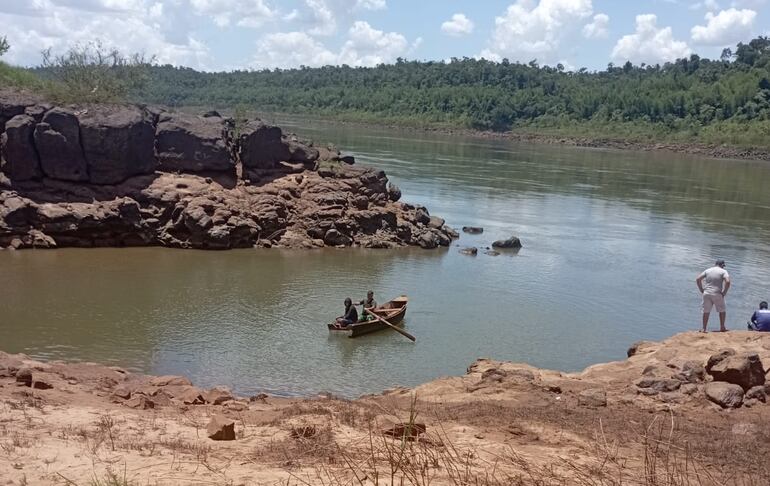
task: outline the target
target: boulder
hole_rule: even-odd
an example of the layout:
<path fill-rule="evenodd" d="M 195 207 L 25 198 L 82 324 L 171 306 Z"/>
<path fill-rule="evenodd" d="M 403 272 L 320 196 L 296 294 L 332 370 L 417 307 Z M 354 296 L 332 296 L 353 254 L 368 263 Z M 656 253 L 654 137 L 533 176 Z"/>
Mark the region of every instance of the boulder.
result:
<path fill-rule="evenodd" d="M 49 380 L 46 379 L 41 377 L 35 377 L 35 378 L 32 383 L 32 388 L 40 390 L 45 390 L 52 389 L 53 387 Z"/>
<path fill-rule="evenodd" d="M 478 253 L 478 248 L 474 247 L 468 247 L 460 250 L 459 253 L 470 256 L 476 256 Z"/>
<path fill-rule="evenodd" d="M 730 348 L 725 349 L 721 349 L 717 354 L 710 356 L 705 367 L 707 372 L 710 372 L 711 368 L 728 357 L 733 356 L 736 354 L 735 350 Z"/>
<path fill-rule="evenodd" d="M 492 246 L 496 248 L 509 249 L 518 249 L 523 247 L 518 237 L 513 236 L 505 240 L 500 240 L 493 242 Z"/>
<path fill-rule="evenodd" d="M 445 225 L 442 229 L 451 239 L 456 239 L 460 236 L 458 232 L 454 229 L 450 227 Z"/>
<path fill-rule="evenodd" d="M 215 405 L 220 405 L 226 402 L 234 399 L 233 395 L 228 388 L 222 387 L 216 387 L 204 393 L 204 397 L 207 403 Z"/>
<path fill-rule="evenodd" d="M 606 390 L 598 388 L 583 390 L 578 396 L 578 405 L 582 406 L 595 408 L 598 407 L 605 407 L 607 404 Z"/>
<path fill-rule="evenodd" d="M 16 382 L 28 387 L 32 387 L 33 377 L 33 372 L 31 368 L 26 367 L 22 367 L 17 370 L 15 378 Z"/>
<path fill-rule="evenodd" d="M 339 157 L 339 161 L 346 164 L 351 165 L 355 164 L 355 159 L 353 156 L 347 155 L 349 156 L 345 156 Z"/>
<path fill-rule="evenodd" d="M 435 216 L 430 216 L 428 224 L 428 227 L 435 229 L 440 229 L 444 226 L 445 222 L 446 221 L 442 218 Z"/>
<path fill-rule="evenodd" d="M 704 367 L 700 362 L 694 361 L 686 361 L 682 366 L 682 371 L 675 376 L 675 378 L 683 382 L 694 383 L 705 381 L 706 377 L 706 371 Z"/>
<path fill-rule="evenodd" d="M 679 389 L 681 385 L 680 381 L 674 379 L 653 377 L 643 377 L 635 382 L 636 388 L 651 389 L 660 392 L 671 392 Z"/>
<path fill-rule="evenodd" d="M 70 111 L 56 107 L 47 112 L 40 123 L 36 127 L 34 133 L 35 144 L 40 161 L 42 172 L 48 177 L 61 180 L 83 182 L 88 180 L 87 162 L 82 149 L 79 123 L 77 117 Z"/>
<path fill-rule="evenodd" d="M 717 381 L 706 384 L 705 389 L 706 397 L 711 401 L 719 405 L 723 408 L 735 408 L 740 407 L 743 402 L 744 394 L 743 390 L 739 385 L 723 382 L 718 382 Z"/>
<path fill-rule="evenodd" d="M 127 399 L 131 398 L 132 392 L 131 388 L 124 384 L 116 386 L 113 390 L 113 396 L 123 399 Z"/>
<path fill-rule="evenodd" d="M 627 351 L 627 355 L 629 358 L 638 354 L 642 352 L 646 348 L 650 348 L 656 344 L 654 342 L 646 341 L 638 341 L 631 345 Z"/>
<path fill-rule="evenodd" d="M 195 387 L 190 387 L 186 391 L 182 393 L 178 396 L 174 397 L 186 405 L 202 405 L 206 403 L 206 401 L 201 390 Z"/>
<path fill-rule="evenodd" d="M 327 231 L 324 236 L 324 240 L 325 244 L 332 246 L 350 246 L 353 241 L 350 237 L 340 232 L 336 229 L 332 228 Z"/>
<path fill-rule="evenodd" d="M 81 140 L 88 167 L 89 180 L 96 184 L 117 184 L 132 176 L 153 173 L 157 165 L 154 153 L 155 133 L 153 121 L 148 113 L 136 106 L 129 105 L 123 106 L 100 105 L 92 108 L 79 117 Z"/>
<path fill-rule="evenodd" d="M 421 248 L 426 249 L 436 249 L 439 245 L 438 239 L 433 232 L 423 232 L 417 239 L 417 243 Z"/>
<path fill-rule="evenodd" d="M 767 399 L 767 394 L 766 390 L 764 386 L 755 386 L 748 390 L 745 394 L 745 399 L 754 399 L 759 401 L 765 404 Z"/>
<path fill-rule="evenodd" d="M 388 196 L 391 201 L 396 202 L 400 200 L 402 196 L 402 193 L 399 187 L 391 183 L 389 183 L 387 187 Z"/>
<path fill-rule="evenodd" d="M 319 159 L 319 151 L 313 147 L 297 142 L 291 141 L 288 142 L 289 162 L 294 162 L 304 164 L 312 163 Z"/>
<path fill-rule="evenodd" d="M 180 113 L 166 113 L 161 116 L 157 125 L 155 145 L 159 168 L 164 171 L 194 172 L 209 171 L 235 171 L 235 163 L 231 156 L 225 141 L 225 126 L 222 120 L 217 117 L 206 118 Z"/>
<path fill-rule="evenodd" d="M 267 125 L 257 120 L 248 122 L 239 135 L 238 143 L 240 160 L 245 168 L 256 169 L 275 169 L 280 161 L 290 161 L 291 155 L 288 145 L 283 141 L 281 128 L 275 126 Z"/>
<path fill-rule="evenodd" d="M 36 123 L 32 117 L 27 115 L 17 115 L 7 122 L 5 126 L 5 131 L 0 137 L 0 149 L 3 162 L 1 169 L 10 179 L 20 181 L 40 178 L 43 174 L 40 165 L 40 161 L 34 143 L 34 134 Z"/>
<path fill-rule="evenodd" d="M 124 404 L 129 407 L 141 410 L 155 409 L 155 402 L 145 396 L 138 395 L 126 401 Z"/>
<path fill-rule="evenodd" d="M 153 386 L 159 387 L 168 386 L 189 386 L 193 384 L 186 377 L 173 375 L 165 375 L 152 378 L 149 383 Z"/>
<path fill-rule="evenodd" d="M 482 234 L 484 230 L 482 227 L 463 226 L 462 230 L 464 233 L 473 234 Z"/>
<path fill-rule="evenodd" d="M 720 360 L 707 371 L 714 379 L 714 381 L 725 382 L 738 385 L 745 391 L 757 386 L 761 386 L 765 384 L 765 371 L 757 353 L 745 353 L 738 355 L 729 355 Z"/>
<path fill-rule="evenodd" d="M 235 440 L 235 421 L 221 415 L 215 415 L 211 420 L 207 426 L 207 435 L 210 439 L 218 441 L 228 441 Z"/>

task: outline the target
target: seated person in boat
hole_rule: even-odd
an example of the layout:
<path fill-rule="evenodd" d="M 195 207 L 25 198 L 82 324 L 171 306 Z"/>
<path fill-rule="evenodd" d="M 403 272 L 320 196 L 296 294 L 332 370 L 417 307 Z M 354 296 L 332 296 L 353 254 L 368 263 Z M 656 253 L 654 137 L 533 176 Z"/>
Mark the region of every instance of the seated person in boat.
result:
<path fill-rule="evenodd" d="M 766 301 L 762 301 L 759 305 L 759 310 L 755 311 L 751 317 L 750 321 L 748 324 L 749 330 L 764 332 L 770 332 L 770 310 L 768 310 L 768 304 Z"/>
<path fill-rule="evenodd" d="M 358 321 L 358 315 L 357 311 L 350 298 L 346 298 L 344 302 L 345 306 L 345 314 L 341 317 L 336 318 L 336 323 L 342 327 L 346 327 Z"/>
<path fill-rule="evenodd" d="M 365 300 L 361 300 L 358 304 L 363 306 L 362 317 L 365 321 L 369 309 L 373 309 L 377 307 L 377 303 L 374 297 L 374 293 L 371 289 L 367 292 L 367 296 Z"/>

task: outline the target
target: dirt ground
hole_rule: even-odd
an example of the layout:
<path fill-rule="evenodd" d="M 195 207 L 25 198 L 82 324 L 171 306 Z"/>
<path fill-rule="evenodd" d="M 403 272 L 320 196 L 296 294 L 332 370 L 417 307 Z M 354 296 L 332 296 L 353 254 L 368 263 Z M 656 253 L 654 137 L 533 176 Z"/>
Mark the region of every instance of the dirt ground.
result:
<path fill-rule="evenodd" d="M 706 334 L 683 333 L 660 343 L 642 343 L 628 360 L 597 365 L 573 374 L 537 369 L 524 364 L 479 360 L 470 366 L 466 375 L 441 379 L 410 389 L 396 389 L 350 401 L 332 397 L 285 399 L 267 396 L 237 397 L 223 389 L 199 390 L 181 377 L 155 377 L 130 374 L 118 368 L 82 363 L 36 362 L 22 355 L 0 354 L 0 485 L 402 485 L 770 485 L 770 404 L 747 398 L 739 408 L 724 408 L 707 399 L 704 390 L 711 377 L 689 379 L 670 391 L 654 393 L 636 386 L 641 377 L 670 380 L 693 362 L 705 364 L 709 357 L 726 348 L 758 354 L 765 367 L 770 366 L 770 335 L 742 332 Z M 207 426 L 214 415 L 234 420 L 235 440 L 217 441 L 208 438 Z M 31 372 L 31 387 L 21 378 Z"/>

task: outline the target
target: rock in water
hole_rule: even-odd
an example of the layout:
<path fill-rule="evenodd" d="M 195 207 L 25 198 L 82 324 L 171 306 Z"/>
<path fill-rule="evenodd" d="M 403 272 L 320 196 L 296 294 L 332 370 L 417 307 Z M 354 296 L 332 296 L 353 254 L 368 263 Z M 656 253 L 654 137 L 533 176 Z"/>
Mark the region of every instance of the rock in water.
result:
<path fill-rule="evenodd" d="M 462 254 L 470 256 L 476 256 L 478 253 L 478 248 L 474 247 L 469 247 L 467 248 L 461 249 L 459 252 Z"/>
<path fill-rule="evenodd" d="M 708 399 L 724 408 L 735 408 L 740 407 L 743 402 L 744 396 L 743 389 L 739 386 L 734 384 L 723 382 L 719 382 L 715 381 L 707 384 L 705 388 L 705 393 Z"/>
<path fill-rule="evenodd" d="M 523 247 L 518 237 L 512 236 L 511 238 L 504 240 L 500 240 L 493 242 L 492 246 L 496 248 L 509 249 L 518 249 Z"/>
<path fill-rule="evenodd" d="M 207 434 L 210 439 L 220 441 L 228 441 L 235 440 L 235 421 L 221 415 L 215 415 L 211 420 L 207 426 Z"/>
<path fill-rule="evenodd" d="M 745 353 L 738 355 L 728 355 L 714 364 L 708 369 L 708 373 L 717 381 L 725 382 L 738 385 L 745 391 L 757 386 L 765 385 L 765 372 L 761 361 L 759 357 L 756 353 Z M 711 363 L 714 356 L 708 360 Z"/>
<path fill-rule="evenodd" d="M 482 227 L 463 226 L 462 231 L 469 234 L 482 234 L 484 230 Z"/>

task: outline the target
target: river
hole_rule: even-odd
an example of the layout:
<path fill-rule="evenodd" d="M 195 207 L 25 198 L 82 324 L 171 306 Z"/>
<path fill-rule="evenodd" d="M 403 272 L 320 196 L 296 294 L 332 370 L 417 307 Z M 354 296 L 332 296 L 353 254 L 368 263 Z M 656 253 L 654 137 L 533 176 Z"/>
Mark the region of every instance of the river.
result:
<path fill-rule="evenodd" d="M 571 371 L 594 363 L 625 358 L 626 347 L 640 339 L 656 340 L 700 325 L 700 300 L 693 278 L 717 258 L 724 258 L 735 284 L 728 297 L 728 327 L 740 330 L 760 299 L 770 299 L 767 274 L 770 269 L 770 163 L 710 160 L 665 153 L 640 153 L 519 144 L 507 141 L 329 124 L 291 119 L 280 120 L 289 129 L 318 140 L 331 141 L 357 157 L 358 163 L 379 166 L 402 190 L 405 201 L 422 204 L 457 229 L 465 225 L 484 226 L 483 235 L 463 235 L 451 248 L 437 251 L 332 249 L 313 251 L 245 250 L 210 252 L 147 248 L 0 252 L 0 349 L 40 358 L 97 361 L 155 374 L 184 374 L 200 386 L 226 385 L 243 394 L 266 392 L 290 396 L 328 392 L 351 398 L 391 387 L 415 385 L 441 376 L 461 374 L 479 356 Z M 405 327 L 418 338 L 414 344 L 392 331 L 354 339 L 330 335 L 324 324 L 342 312 L 343 298 L 362 299 L 371 288 L 380 302 L 403 293 L 411 297 Z M 457 245 L 485 247 L 509 235 L 519 235 L 525 247 L 519 252 L 471 257 L 459 254 Z"/>

